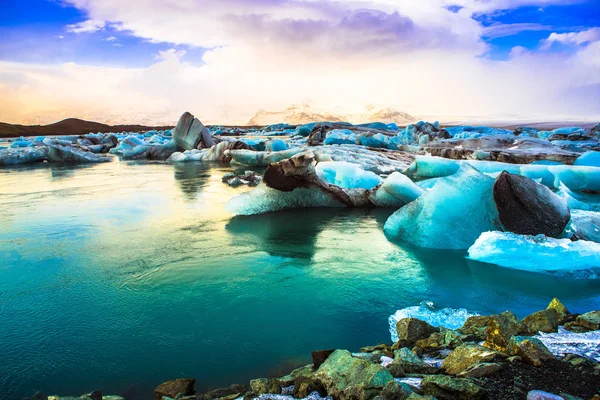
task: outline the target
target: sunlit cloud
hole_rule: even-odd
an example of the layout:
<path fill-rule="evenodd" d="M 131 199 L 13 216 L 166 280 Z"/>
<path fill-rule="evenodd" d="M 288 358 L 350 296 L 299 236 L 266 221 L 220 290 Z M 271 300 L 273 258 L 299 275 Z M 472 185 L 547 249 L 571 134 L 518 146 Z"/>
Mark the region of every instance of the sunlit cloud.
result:
<path fill-rule="evenodd" d="M 71 24 L 66 26 L 66 30 L 69 32 L 78 34 L 81 33 L 93 33 L 104 29 L 106 25 L 105 21 L 89 19 L 89 20 L 83 21 L 75 24 Z"/>
<path fill-rule="evenodd" d="M 595 118 L 599 112 L 590 100 L 599 94 L 600 82 L 598 63 L 598 27 L 566 33 L 538 22 L 483 22 L 496 15 L 525 6 L 544 7 L 566 3 L 553 0 L 407 0 L 356 0 L 351 2 L 339 0 L 220 0 L 157 0 L 150 7 L 146 0 L 68 0 L 90 19 L 66 29 L 75 33 L 106 31 L 122 33 L 122 37 L 108 36 L 101 40 L 131 46 L 122 38 L 129 37 L 163 46 L 153 52 L 154 62 L 142 68 L 96 67 L 71 63 L 40 66 L 0 61 L 0 120 L 19 122 L 43 119 L 55 120 L 59 114 L 113 122 L 173 123 L 184 110 L 192 111 L 208 123 L 246 123 L 258 109 L 279 110 L 308 101 L 316 108 L 348 114 L 371 104 L 394 108 L 414 115 L 445 119 L 468 118 L 556 119 L 566 117 Z M 490 39 L 514 36 L 527 31 L 549 31 L 547 38 L 528 47 L 519 43 L 507 49 L 505 59 L 493 60 L 487 57 L 492 47 Z M 551 48 L 554 42 L 576 46 L 565 53 Z M 192 63 L 189 59 L 193 49 L 202 49 L 203 56 Z"/>

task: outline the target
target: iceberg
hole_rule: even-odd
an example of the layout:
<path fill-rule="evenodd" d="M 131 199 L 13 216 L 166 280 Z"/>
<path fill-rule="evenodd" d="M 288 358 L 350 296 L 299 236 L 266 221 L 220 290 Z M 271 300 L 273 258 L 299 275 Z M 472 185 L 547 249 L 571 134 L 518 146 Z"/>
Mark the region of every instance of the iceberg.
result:
<path fill-rule="evenodd" d="M 468 164 L 482 173 L 495 176 L 504 171 L 509 173 L 524 176 L 536 180 L 551 188 L 559 189 L 561 182 L 571 190 L 580 191 L 600 191 L 600 168 L 588 166 L 523 164 L 512 164 L 497 162 L 469 160 L 457 160 L 426 156 L 417 156 L 414 163 L 404 172 L 410 177 L 417 180 L 448 176 L 453 174 L 463 165 Z"/>
<path fill-rule="evenodd" d="M 479 172 L 469 165 L 463 165 L 457 173 L 444 179 L 440 179 L 433 188 L 427 191 L 416 200 L 401 208 L 389 217 L 384 226 L 385 233 L 390 239 L 403 240 L 419 247 L 442 249 L 468 249 L 483 232 L 494 230 L 499 226 L 498 215 L 493 197 L 493 192 L 494 179 Z"/>
<path fill-rule="evenodd" d="M 226 204 L 226 210 L 234 215 L 254 215 L 294 208 L 325 207 L 345 207 L 344 204 L 336 200 L 326 193 L 318 189 L 312 188 L 297 188 L 289 192 L 285 192 L 267 187 L 263 181 L 254 190 L 244 193 L 233 198 Z"/>
<path fill-rule="evenodd" d="M 133 158 L 140 155 L 148 150 L 150 146 L 142 139 L 136 135 L 130 135 L 121 140 L 121 142 L 115 147 L 108 151 L 112 154 L 123 156 L 125 158 Z"/>
<path fill-rule="evenodd" d="M 600 167 L 600 151 L 590 151 L 585 153 L 575 160 L 574 165 Z"/>
<path fill-rule="evenodd" d="M 373 172 L 379 175 L 404 171 L 414 160 L 414 156 L 410 154 L 385 150 L 375 151 L 359 145 L 347 145 L 312 146 L 309 150 L 314 153 L 319 162 L 328 161 L 344 161 L 359 165 L 363 170 Z"/>
<path fill-rule="evenodd" d="M 578 239 L 580 239 L 600 243 L 600 213 L 598 212 L 576 210 L 571 213 L 570 229 Z"/>
<path fill-rule="evenodd" d="M 276 152 L 260 152 L 249 150 L 229 150 L 227 154 L 232 158 L 230 162 L 248 166 L 266 166 L 272 163 L 281 161 L 289 158 L 303 151 L 301 148 L 293 148 L 287 150 Z"/>
<path fill-rule="evenodd" d="M 393 343 L 398 342 L 398 337 L 396 327 L 397 322 L 405 318 L 416 318 L 426 322 L 433 326 L 440 327 L 444 327 L 448 329 L 458 329 L 462 327 L 468 318 L 480 315 L 464 309 L 445 308 L 439 309 L 435 307 L 434 303 L 430 302 L 421 302 L 419 306 L 414 306 L 401 309 L 397 311 L 388 318 L 390 335 Z"/>
<path fill-rule="evenodd" d="M 266 143 L 265 150 L 268 151 L 274 152 L 287 150 L 288 148 L 287 144 L 282 140 L 280 139 L 272 139 Z"/>
<path fill-rule="evenodd" d="M 377 133 L 373 135 L 361 135 L 359 139 L 360 142 L 363 146 L 375 148 L 390 148 L 390 138 L 380 133 Z M 392 146 L 393 149 L 397 146 Z"/>
<path fill-rule="evenodd" d="M 334 130 L 327 132 L 325 139 L 323 142 L 324 145 L 343 144 L 357 144 L 357 135 L 353 132 L 347 129 L 334 129 Z"/>
<path fill-rule="evenodd" d="M 20 148 L 32 146 L 33 144 L 32 142 L 24 137 L 20 137 L 12 142 L 11 147 L 12 148 Z"/>
<path fill-rule="evenodd" d="M 109 157 L 92 153 L 85 148 L 81 148 L 76 145 L 68 145 L 64 144 L 64 141 L 57 139 L 45 138 L 43 142 L 48 148 L 48 162 L 67 163 L 93 163 L 108 162 L 112 160 Z"/>
<path fill-rule="evenodd" d="M 596 194 L 577 193 L 577 194 L 567 188 L 564 184 L 560 183 L 558 192 L 557 194 L 565 199 L 569 208 L 572 210 L 600 211 L 600 195 Z"/>
<path fill-rule="evenodd" d="M 593 271 L 600 268 L 600 243 L 582 240 L 573 242 L 569 239 L 555 239 L 546 237 L 542 235 L 535 236 L 519 235 L 507 232 L 492 231 L 483 233 L 468 250 L 468 258 L 477 261 L 525 271 L 548 273 L 553 273 L 578 276 L 575 272 L 582 271 L 591 272 L 592 277 L 597 274 Z M 586 273 L 581 276 L 589 277 L 591 273 Z"/>
<path fill-rule="evenodd" d="M 332 162 L 322 162 L 317 164 L 315 170 L 319 178 L 323 181 L 336 186 L 346 189 L 361 189 L 370 190 L 383 182 L 382 178 L 372 172 L 362 170 L 358 165 L 346 162 Z"/>
<path fill-rule="evenodd" d="M 184 152 L 176 152 L 171 155 L 167 160 L 167 162 L 174 163 L 189 162 L 198 161 L 202 161 L 202 158 L 207 151 L 207 149 L 199 150 L 195 149 L 193 150 L 187 150 Z"/>
<path fill-rule="evenodd" d="M 371 201 L 377 206 L 382 207 L 401 207 L 415 200 L 425 192 L 424 189 L 413 182 L 406 176 L 398 172 L 394 172 L 385 179 L 383 183 L 371 197 Z"/>
<path fill-rule="evenodd" d="M 46 160 L 48 156 L 48 147 L 44 146 L 40 146 L 38 147 L 12 148 L 0 148 L 0 166 L 23 164 L 29 163 L 40 162 Z"/>

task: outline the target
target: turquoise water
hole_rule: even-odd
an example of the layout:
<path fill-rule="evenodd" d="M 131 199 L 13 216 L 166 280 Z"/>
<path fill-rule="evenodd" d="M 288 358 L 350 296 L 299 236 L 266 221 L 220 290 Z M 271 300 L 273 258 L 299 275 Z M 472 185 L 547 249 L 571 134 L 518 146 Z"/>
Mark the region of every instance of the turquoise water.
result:
<path fill-rule="evenodd" d="M 364 345 L 390 341 L 387 318 L 398 309 L 431 300 L 439 307 L 462 307 L 485 314 L 511 309 L 521 316 L 544 307 L 554 295 L 559 297 L 574 311 L 590 310 L 600 304 L 600 282 L 564 279 L 509 270 L 465 260 L 463 253 L 417 250 L 385 240 L 382 225 L 393 210 L 297 210 L 253 217 L 233 218 L 223 209 L 227 199 L 248 188 L 232 189 L 221 183 L 221 178 L 231 167 L 114 162 L 82 168 L 43 166 L 0 170 L 0 398 L 20 398 L 41 389 L 48 394 L 78 395 L 93 390 L 147 399 L 154 387 L 168 379 L 186 376 L 197 377 L 199 390 L 247 381 L 251 378 L 284 373 L 296 365 L 309 362 L 312 349 L 339 347 L 355 350 Z"/>

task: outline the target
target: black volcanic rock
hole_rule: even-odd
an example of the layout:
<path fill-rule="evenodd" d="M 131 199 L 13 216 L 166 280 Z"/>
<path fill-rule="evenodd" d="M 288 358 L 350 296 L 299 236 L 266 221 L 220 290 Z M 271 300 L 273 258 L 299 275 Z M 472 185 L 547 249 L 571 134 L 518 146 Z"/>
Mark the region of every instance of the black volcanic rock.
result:
<path fill-rule="evenodd" d="M 537 183 L 529 178 L 504 172 L 498 176 L 494 185 L 493 194 L 500 219 L 505 231 L 526 235 L 535 235 L 542 234 L 549 237 L 558 237 L 564 230 L 570 219 L 570 211 L 565 201 L 545 186 Z"/>

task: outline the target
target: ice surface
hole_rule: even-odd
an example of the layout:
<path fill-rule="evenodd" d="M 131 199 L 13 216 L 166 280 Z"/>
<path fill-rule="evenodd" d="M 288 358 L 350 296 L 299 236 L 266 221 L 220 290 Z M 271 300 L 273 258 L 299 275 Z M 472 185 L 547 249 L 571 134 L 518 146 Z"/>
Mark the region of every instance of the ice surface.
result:
<path fill-rule="evenodd" d="M 92 153 L 83 149 L 70 144 L 66 145 L 63 140 L 57 139 L 45 138 L 43 142 L 48 148 L 48 162 L 67 163 L 94 163 L 107 162 L 111 160 L 109 157 Z"/>
<path fill-rule="evenodd" d="M 362 170 L 358 165 L 346 162 L 338 161 L 336 162 L 333 161 L 329 162 L 319 162 L 314 170 L 322 181 L 338 186 L 345 189 L 362 189 L 369 190 L 382 183 L 383 179 L 374 173 Z"/>
<path fill-rule="evenodd" d="M 574 233 L 576 233 L 578 238 L 595 242 L 600 243 L 600 212 L 576 210 L 572 210 L 571 213 L 570 230 Z"/>
<path fill-rule="evenodd" d="M 357 135 L 353 132 L 347 129 L 335 129 L 327 133 L 326 137 L 323 143 L 324 145 L 341 144 L 357 144 Z"/>
<path fill-rule="evenodd" d="M 33 144 L 31 141 L 23 137 L 20 137 L 12 142 L 11 147 L 14 148 L 20 148 L 32 146 Z"/>
<path fill-rule="evenodd" d="M 584 333 L 576 333 L 570 332 L 561 327 L 557 333 L 541 333 L 535 337 L 542 341 L 551 352 L 557 356 L 562 357 L 568 354 L 576 354 L 600 362 L 600 331 L 595 331 Z"/>
<path fill-rule="evenodd" d="M 318 161 L 344 161 L 359 165 L 363 170 L 373 172 L 377 174 L 389 174 L 396 171 L 400 172 L 406 169 L 413 161 L 413 156 L 402 153 L 401 157 L 395 155 L 399 154 L 383 150 L 381 151 L 374 151 L 359 145 L 340 145 L 318 146 L 309 148 L 316 156 Z"/>
<path fill-rule="evenodd" d="M 273 139 L 266 143 L 265 151 L 266 150 L 267 151 L 275 152 L 287 150 L 288 148 L 287 144 L 282 140 L 280 139 Z"/>
<path fill-rule="evenodd" d="M 296 189 L 291 192 L 284 192 L 269 188 L 264 183 L 260 183 L 255 189 L 232 198 L 226 205 L 227 211 L 234 215 L 250 215 L 261 214 L 293 208 L 322 207 L 344 207 L 344 205 L 319 189 L 305 188 L 300 188 Z"/>
<path fill-rule="evenodd" d="M 468 250 L 469 258 L 478 261 L 510 268 L 534 272 L 541 272 L 587 278 L 597 276 L 597 271 L 600 267 L 600 244 L 590 241 L 579 240 L 574 242 L 569 239 L 555 239 L 546 237 L 542 235 L 535 236 L 519 235 L 513 233 L 493 231 L 483 233 Z"/>
<path fill-rule="evenodd" d="M 456 126 L 446 128 L 446 130 L 453 138 L 458 139 L 469 139 L 480 138 L 484 136 L 507 135 L 513 135 L 513 132 L 508 130 L 495 128 L 484 126 Z"/>
<path fill-rule="evenodd" d="M 361 144 L 366 147 L 381 148 L 390 148 L 390 141 L 389 137 L 380 133 L 377 133 L 373 135 L 361 135 L 359 139 Z M 396 145 L 392 145 L 391 148 L 396 148 Z"/>
<path fill-rule="evenodd" d="M 420 247 L 444 249 L 468 249 L 483 232 L 496 229 L 498 225 L 498 214 L 494 203 L 492 191 L 494 180 L 469 166 L 464 164 L 457 173 L 444 179 L 440 179 L 434 187 L 426 192 L 416 200 L 408 204 L 390 216 L 384 227 L 384 231 L 389 238 L 403 240 Z"/>
<path fill-rule="evenodd" d="M 175 163 L 195 161 L 202 161 L 202 158 L 207 151 L 206 149 L 200 150 L 195 149 L 193 150 L 188 150 L 184 152 L 176 152 L 171 155 L 167 160 L 168 162 Z"/>
<path fill-rule="evenodd" d="M 287 150 L 276 152 L 260 152 L 248 150 L 229 150 L 229 154 L 232 159 L 232 163 L 250 166 L 266 166 L 271 163 L 281 161 L 289 158 L 303 151 L 301 148 L 293 148 Z"/>
<path fill-rule="evenodd" d="M 121 141 L 117 146 L 109 151 L 112 154 L 116 154 L 124 157 L 125 158 L 133 158 L 140 155 L 148 150 L 150 146 L 141 138 L 137 135 L 130 135 L 121 140 Z"/>
<path fill-rule="evenodd" d="M 44 146 L 39 147 L 11 148 L 0 148 L 0 166 L 5 165 L 11 165 L 31 163 L 45 160 L 48 155 L 48 147 Z"/>
<path fill-rule="evenodd" d="M 598 151 L 589 151 L 580 156 L 574 163 L 574 165 L 590 166 L 599 167 L 600 167 L 600 152 Z"/>
<path fill-rule="evenodd" d="M 376 205 L 380 207 L 400 207 L 415 200 L 424 193 L 424 189 L 420 187 L 413 182 L 406 176 L 398 172 L 395 172 L 386 178 L 380 188 L 378 188 L 374 195 L 371 196 L 371 201 Z"/>
<path fill-rule="evenodd" d="M 487 161 L 465 160 L 456 160 L 427 156 L 417 156 L 415 162 L 404 172 L 409 176 L 419 179 L 435 178 L 452 175 L 459 169 L 461 165 L 468 164 L 483 173 L 495 176 L 503 171 L 528 177 L 535 180 L 541 178 L 541 183 L 551 188 L 559 189 L 561 182 L 571 190 L 580 191 L 600 191 L 600 168 L 587 166 L 549 165 L 529 164 L 512 164 Z"/>
<path fill-rule="evenodd" d="M 600 195 L 596 194 L 591 194 L 575 193 L 567 188 L 564 184 L 560 183 L 560 188 L 557 194 L 564 198 L 567 202 L 567 204 L 571 210 L 579 210 L 596 211 L 600 211 Z"/>

